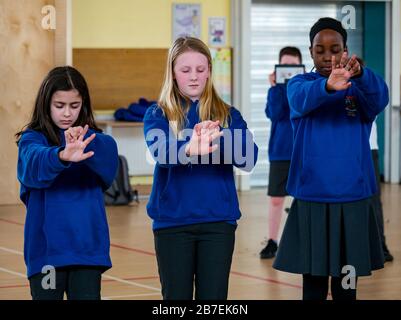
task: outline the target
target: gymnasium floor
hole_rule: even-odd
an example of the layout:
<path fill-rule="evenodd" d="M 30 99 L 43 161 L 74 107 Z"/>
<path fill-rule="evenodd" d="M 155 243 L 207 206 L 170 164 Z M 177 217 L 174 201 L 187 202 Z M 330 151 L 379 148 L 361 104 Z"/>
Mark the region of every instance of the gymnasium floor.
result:
<path fill-rule="evenodd" d="M 146 200 L 142 200 L 140 204 L 127 207 L 108 207 L 108 214 L 111 236 L 111 254 L 114 267 L 104 274 L 102 284 L 102 299 L 126 299 L 133 300 L 150 299 L 154 300 L 161 299 L 159 282 L 150 221 L 146 214 Z M 243 215 L 238 224 L 236 245 L 230 277 L 229 299 L 281 300 L 286 299 L 301 299 L 301 276 L 275 271 L 271 266 L 273 260 L 260 260 L 258 254 L 263 246 L 262 242 L 266 236 L 267 228 L 266 205 L 267 199 L 264 188 L 238 194 Z M 384 269 L 374 272 L 373 277 L 358 279 L 358 299 L 401 299 L 401 186 L 397 185 L 384 185 L 382 197 L 385 217 L 385 228 L 388 246 L 395 258 L 394 262 L 386 263 Z M 30 299 L 29 286 L 25 275 L 26 271 L 22 253 L 25 210 L 23 206 L 0 206 L 0 300 L 11 299 L 23 300 Z M 287 217 L 284 213 L 283 220 Z M 288 205 L 292 199 L 288 199 Z"/>

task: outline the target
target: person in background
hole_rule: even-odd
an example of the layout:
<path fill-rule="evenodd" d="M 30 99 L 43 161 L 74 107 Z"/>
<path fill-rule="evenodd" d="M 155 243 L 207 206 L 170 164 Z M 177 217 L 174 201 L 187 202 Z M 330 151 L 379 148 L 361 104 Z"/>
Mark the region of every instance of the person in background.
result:
<path fill-rule="evenodd" d="M 278 237 L 284 204 L 285 198 L 288 194 L 286 190 L 287 181 L 293 145 L 293 133 L 290 118 L 290 111 L 287 96 L 287 83 L 276 83 L 276 76 L 274 71 L 269 77 L 270 87 L 268 94 L 265 111 L 266 115 L 271 121 L 271 126 L 268 150 L 268 155 L 270 164 L 268 188 L 268 240 L 266 245 L 260 253 L 260 259 L 267 259 L 275 257 L 278 245 Z M 300 50 L 295 47 L 285 47 L 280 50 L 279 57 L 279 64 L 297 65 L 302 63 L 302 56 Z"/>
<path fill-rule="evenodd" d="M 376 216 L 378 224 L 380 236 L 381 243 L 384 255 L 384 262 L 390 262 L 394 260 L 393 256 L 390 252 L 387 245 L 384 230 L 384 225 L 383 208 L 381 198 L 381 184 L 379 164 L 379 148 L 377 138 L 377 129 L 376 120 L 372 124 L 372 128 L 369 141 L 372 153 L 372 156 L 377 184 L 377 193 L 373 197 L 375 208 Z"/>

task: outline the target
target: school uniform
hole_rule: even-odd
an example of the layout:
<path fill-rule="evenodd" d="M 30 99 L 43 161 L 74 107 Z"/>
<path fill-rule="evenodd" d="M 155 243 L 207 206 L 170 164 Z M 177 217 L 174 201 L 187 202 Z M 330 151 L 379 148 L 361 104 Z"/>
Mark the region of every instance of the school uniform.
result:
<path fill-rule="evenodd" d="M 96 138 L 86 147 L 85 152 L 93 151 L 94 155 L 89 159 L 76 163 L 60 161 L 59 152 L 65 148 L 64 130 L 60 130 L 61 146 L 52 146 L 43 133 L 28 129 L 23 133 L 18 145 L 19 149 L 17 176 L 21 184 L 20 197 L 27 209 L 25 227 L 24 255 L 28 278 L 41 274 L 43 266 L 49 265 L 58 268 L 72 266 L 81 266 L 92 267 L 97 274 L 99 269 L 103 272 L 112 266 L 109 253 L 110 245 L 109 232 L 104 204 L 103 193 L 111 184 L 116 174 L 118 163 L 118 153 L 115 141 L 109 136 L 96 132 Z M 87 137 L 95 131 L 89 130 Z"/>
<path fill-rule="evenodd" d="M 265 111 L 266 115 L 271 121 L 271 127 L 268 151 L 270 166 L 269 174 L 268 191 L 269 196 L 283 197 L 287 195 L 286 187 L 289 170 L 293 144 L 293 135 L 290 117 L 290 111 L 287 96 L 287 84 L 277 84 L 269 89 Z"/>
<path fill-rule="evenodd" d="M 147 207 L 148 214 L 153 220 L 153 227 L 155 238 L 155 245 L 164 299 L 192 299 L 193 291 L 193 277 L 196 272 L 195 299 L 227 299 L 228 279 L 234 243 L 237 221 L 241 215 L 234 180 L 233 165 L 246 171 L 251 171 L 257 160 L 258 149 L 239 111 L 230 107 L 229 128 L 223 130 L 224 136 L 218 142 L 220 148 L 213 153 L 202 157 L 186 157 L 184 149 L 191 137 L 194 126 L 200 122 L 198 111 L 198 100 L 190 104 L 187 116 L 185 137 L 176 139 L 174 134 L 169 128 L 169 124 L 160 107 L 156 105 L 149 108 L 144 117 L 144 132 L 149 149 L 156 162 L 153 187 Z"/>
<path fill-rule="evenodd" d="M 376 115 L 384 109 L 388 102 L 388 88 L 384 81 L 367 68 L 362 68 L 362 75 L 351 79 L 352 86 L 346 90 L 328 92 L 326 88 L 327 78 L 315 72 L 295 76 L 288 82 L 288 97 L 290 108 L 290 116 L 294 131 L 294 144 L 287 189 L 294 199 L 283 233 L 274 266 L 278 270 L 315 276 L 325 276 L 340 277 L 343 265 L 350 265 L 354 267 L 356 276 L 370 275 L 372 270 L 383 268 L 383 256 L 373 204 L 371 198 L 376 192 L 376 183 L 369 143 L 371 127 Z"/>

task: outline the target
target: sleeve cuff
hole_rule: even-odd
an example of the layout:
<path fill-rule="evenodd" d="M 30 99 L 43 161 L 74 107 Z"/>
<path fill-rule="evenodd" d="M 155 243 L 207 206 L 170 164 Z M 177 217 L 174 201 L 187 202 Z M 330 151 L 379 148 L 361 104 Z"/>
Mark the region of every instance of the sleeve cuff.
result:
<path fill-rule="evenodd" d="M 64 147 L 54 147 L 50 154 L 50 158 L 49 160 L 51 165 L 55 170 L 60 171 L 71 166 L 71 162 L 67 162 L 63 161 L 59 158 L 59 154 L 63 149 L 64 151 Z"/>
<path fill-rule="evenodd" d="M 321 91 L 324 96 L 331 96 L 337 92 L 335 91 L 329 91 L 326 86 L 328 79 L 329 78 L 324 78 L 323 80 L 322 78 L 321 85 Z"/>
<path fill-rule="evenodd" d="M 361 67 L 361 74 L 355 77 L 351 78 L 351 81 L 355 83 L 358 87 L 359 86 L 363 85 L 362 86 L 367 82 L 368 76 L 365 68 L 363 67 Z"/>

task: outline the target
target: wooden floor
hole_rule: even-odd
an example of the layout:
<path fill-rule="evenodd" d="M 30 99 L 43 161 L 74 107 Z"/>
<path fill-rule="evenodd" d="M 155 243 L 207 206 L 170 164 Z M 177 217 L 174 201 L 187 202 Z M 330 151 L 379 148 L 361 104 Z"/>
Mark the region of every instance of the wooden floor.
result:
<path fill-rule="evenodd" d="M 161 299 L 159 281 L 154 250 L 150 219 L 146 216 L 146 200 L 142 200 L 140 204 L 128 207 L 108 207 L 108 214 L 111 236 L 111 253 L 114 267 L 104 274 L 102 284 L 102 299 Z M 239 223 L 230 279 L 229 299 L 254 299 L 258 300 L 291 299 L 300 299 L 302 291 L 301 284 L 301 276 L 276 271 L 272 267 L 272 260 L 260 260 L 258 254 L 263 246 L 262 242 L 266 236 L 267 228 L 266 206 L 267 200 L 264 189 L 240 193 L 240 203 L 243 215 Z M 373 276 L 361 278 L 358 282 L 358 299 L 401 299 L 401 185 L 384 185 L 382 198 L 384 207 L 386 233 L 388 245 L 395 258 L 394 262 L 386 264 L 384 269 L 374 272 Z M 0 299 L 30 299 L 29 287 L 25 274 L 26 270 L 22 254 L 25 211 L 24 206 L 0 206 Z"/>

